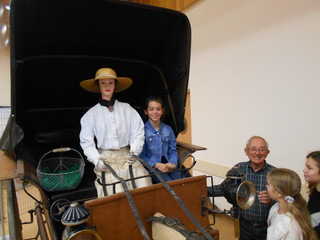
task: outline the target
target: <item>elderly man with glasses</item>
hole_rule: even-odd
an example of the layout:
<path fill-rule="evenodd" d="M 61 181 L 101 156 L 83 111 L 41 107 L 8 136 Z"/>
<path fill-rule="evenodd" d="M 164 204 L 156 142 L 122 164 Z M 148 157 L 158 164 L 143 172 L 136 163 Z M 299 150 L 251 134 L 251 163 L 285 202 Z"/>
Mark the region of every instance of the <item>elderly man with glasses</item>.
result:
<path fill-rule="evenodd" d="M 254 184 L 257 190 L 257 197 L 253 205 L 247 210 L 240 209 L 240 240 L 265 240 L 267 235 L 267 227 L 268 229 L 267 220 L 269 211 L 273 203 L 266 190 L 267 180 L 267 175 L 274 167 L 266 162 L 267 157 L 270 152 L 268 144 L 266 140 L 259 136 L 253 136 L 248 140 L 245 148 L 244 149 L 246 155 L 249 159 L 249 161 L 237 163 L 234 167 L 240 168 L 240 171 L 246 176 L 242 181 L 248 180 Z M 208 188 L 208 192 L 209 196 L 223 196 L 222 184 L 220 185 L 216 185 L 213 187 L 213 191 Z"/>

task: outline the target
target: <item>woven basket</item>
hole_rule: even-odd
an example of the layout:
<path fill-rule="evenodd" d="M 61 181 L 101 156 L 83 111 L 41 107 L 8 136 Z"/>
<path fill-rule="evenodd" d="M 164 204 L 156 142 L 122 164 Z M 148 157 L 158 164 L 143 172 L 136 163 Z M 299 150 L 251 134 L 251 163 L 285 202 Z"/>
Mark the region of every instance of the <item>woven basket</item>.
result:
<path fill-rule="evenodd" d="M 71 190 L 77 188 L 81 181 L 83 176 L 85 163 L 81 154 L 77 150 L 70 148 L 58 148 L 60 149 L 55 149 L 44 154 L 40 160 L 37 169 L 37 173 L 38 179 L 41 185 L 45 190 L 50 192 L 57 191 L 62 191 Z M 76 152 L 79 157 L 70 157 L 66 156 L 56 156 L 60 153 L 59 155 L 63 152 L 68 152 L 72 151 Z"/>

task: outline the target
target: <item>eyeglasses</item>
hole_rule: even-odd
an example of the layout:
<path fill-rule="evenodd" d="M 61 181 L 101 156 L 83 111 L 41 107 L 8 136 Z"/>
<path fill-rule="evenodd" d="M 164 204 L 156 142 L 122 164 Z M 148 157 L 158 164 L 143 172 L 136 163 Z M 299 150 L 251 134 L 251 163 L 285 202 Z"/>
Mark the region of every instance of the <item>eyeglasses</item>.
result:
<path fill-rule="evenodd" d="M 264 148 L 260 148 L 258 149 L 254 147 L 252 148 L 247 148 L 247 150 L 248 150 L 252 153 L 259 152 L 260 153 L 264 153 L 268 152 L 268 149 Z"/>

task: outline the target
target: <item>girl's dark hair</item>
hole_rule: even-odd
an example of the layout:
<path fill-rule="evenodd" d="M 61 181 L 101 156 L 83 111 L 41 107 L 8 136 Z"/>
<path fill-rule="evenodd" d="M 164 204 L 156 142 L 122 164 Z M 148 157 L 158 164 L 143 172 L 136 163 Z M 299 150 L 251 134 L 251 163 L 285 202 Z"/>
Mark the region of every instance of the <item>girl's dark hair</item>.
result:
<path fill-rule="evenodd" d="M 159 97 L 151 96 L 147 98 L 145 105 L 145 110 L 147 110 L 149 103 L 149 102 L 153 101 L 161 104 L 162 108 L 164 108 L 164 104 L 161 98 Z"/>
<path fill-rule="evenodd" d="M 320 151 L 312 151 L 314 152 L 310 152 L 306 157 L 306 159 L 311 158 L 317 163 L 317 167 L 318 167 L 320 173 Z M 310 183 L 312 182 L 308 183 L 309 193 L 310 196 L 314 191 L 316 186 L 316 183 Z"/>

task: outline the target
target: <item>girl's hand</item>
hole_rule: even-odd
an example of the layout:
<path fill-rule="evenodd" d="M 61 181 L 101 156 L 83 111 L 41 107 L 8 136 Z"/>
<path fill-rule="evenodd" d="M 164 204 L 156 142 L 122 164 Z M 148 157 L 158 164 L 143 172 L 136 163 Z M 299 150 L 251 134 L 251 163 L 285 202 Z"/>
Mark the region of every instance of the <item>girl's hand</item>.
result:
<path fill-rule="evenodd" d="M 166 165 L 167 164 L 160 163 L 156 163 L 154 166 L 154 167 L 163 172 L 169 171 L 168 170 L 168 169 Z"/>
<path fill-rule="evenodd" d="M 176 169 L 176 165 L 175 165 L 171 163 L 166 163 L 167 168 L 170 170 Z"/>

